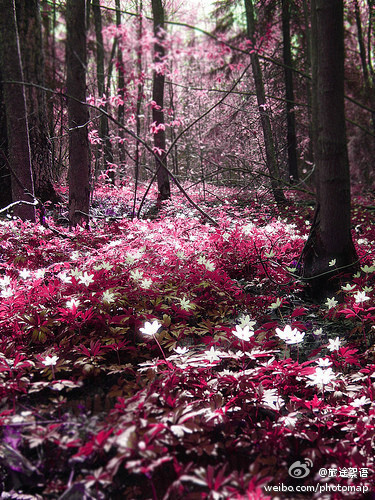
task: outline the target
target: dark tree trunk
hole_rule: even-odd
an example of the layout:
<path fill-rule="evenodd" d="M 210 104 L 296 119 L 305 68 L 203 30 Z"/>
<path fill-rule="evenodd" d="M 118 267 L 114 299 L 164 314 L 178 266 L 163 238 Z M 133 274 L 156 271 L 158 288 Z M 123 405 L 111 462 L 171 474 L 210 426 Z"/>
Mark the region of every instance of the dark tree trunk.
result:
<path fill-rule="evenodd" d="M 86 103 L 86 29 L 85 22 L 86 4 L 85 0 L 67 0 L 66 9 L 67 40 L 66 47 L 67 75 L 68 111 L 69 139 L 69 171 L 68 175 L 69 187 L 69 219 L 72 226 L 88 222 L 90 198 L 90 156 L 87 125 L 89 120 L 89 115 Z"/>
<path fill-rule="evenodd" d="M 158 201 L 162 201 L 170 198 L 170 186 L 168 173 L 162 164 L 166 165 L 166 158 L 165 154 L 166 146 L 166 141 L 165 130 L 163 129 L 164 121 L 164 94 L 165 80 L 164 71 L 161 67 L 154 70 L 153 77 L 153 100 L 156 104 L 152 110 L 152 119 L 156 126 L 161 126 L 158 132 L 154 134 L 154 144 L 156 157 L 156 163 L 158 187 Z M 164 9 L 162 4 L 162 0 L 152 0 L 152 8 L 154 23 L 154 33 L 156 40 L 154 47 L 154 63 L 161 66 L 164 60 L 165 53 L 164 44 Z"/>
<path fill-rule="evenodd" d="M 292 65 L 293 65 L 291 50 L 290 25 L 290 0 L 282 0 L 282 20 L 283 42 L 283 61 L 285 65 L 284 72 L 287 122 L 287 150 L 288 156 L 289 178 L 290 182 L 296 182 L 299 178 L 298 174 L 297 157 L 296 124 L 295 125 L 294 102 L 293 73 Z"/>
<path fill-rule="evenodd" d="M 313 28 L 313 54 L 316 61 L 316 71 L 313 71 L 313 79 L 316 78 L 316 97 L 314 101 L 317 124 L 315 148 L 314 154 L 318 171 L 317 182 L 317 208 L 309 239 L 303 253 L 303 274 L 305 278 L 312 278 L 316 288 L 321 292 L 328 286 L 328 279 L 340 271 L 349 272 L 354 269 L 357 258 L 351 235 L 351 215 L 350 180 L 346 141 L 344 102 L 344 43 L 343 20 L 343 0 L 312 0 Z M 335 258 L 335 269 L 329 266 L 329 262 Z"/>
<path fill-rule="evenodd" d="M 363 36 L 360 8 L 358 2 L 358 0 L 354 0 L 355 14 L 356 24 L 357 28 L 358 42 L 360 53 L 361 64 L 364 78 L 364 86 L 367 96 L 369 104 L 372 109 L 375 109 L 375 87 L 374 82 L 370 75 L 368 64 L 369 57 L 367 57 L 365 44 Z M 375 114 L 373 111 L 371 114 L 372 124 L 375 133 Z"/>
<path fill-rule="evenodd" d="M 34 187 L 36 196 L 43 202 L 48 200 L 57 201 L 56 195 L 52 180 L 52 167 L 51 144 L 49 138 L 46 98 L 45 91 L 37 87 L 27 86 L 25 89 L 32 167 L 34 179 Z M 23 75 L 26 82 L 44 87 L 44 61 L 39 0 L 15 0 L 17 20 L 23 68 Z"/>
<path fill-rule="evenodd" d="M 270 178 L 271 187 L 276 204 L 284 204 L 286 201 L 284 194 L 279 182 L 279 170 L 277 162 L 275 149 L 270 120 L 269 116 L 265 108 L 266 102 L 262 71 L 260 66 L 258 54 L 255 50 L 250 55 L 257 99 L 257 103 L 259 107 L 265 148 L 267 167 Z M 253 0 L 244 0 L 246 13 L 247 29 L 247 36 L 256 46 L 255 33 L 255 25 Z"/>
<path fill-rule="evenodd" d="M 308 128 L 309 140 L 310 138 L 308 149 L 305 158 L 306 161 L 312 163 L 314 162 L 313 150 L 313 129 L 312 106 L 312 86 L 310 80 L 306 79 L 305 83 L 306 87 L 306 99 L 308 107 L 307 113 L 308 119 Z M 303 13 L 305 25 L 305 44 L 304 49 L 306 61 L 307 71 L 310 72 L 312 67 L 311 52 L 311 32 L 309 20 L 311 19 L 310 8 L 308 4 L 307 0 L 303 0 Z"/>
<path fill-rule="evenodd" d="M 34 192 L 27 119 L 24 87 L 18 83 L 5 83 L 3 87 L 7 128 L 9 159 L 11 173 L 12 201 L 24 201 L 34 203 Z M 0 0 L 0 41 L 1 73 L 5 82 L 23 82 L 22 66 L 18 36 L 14 0 Z M 25 220 L 35 221 L 35 206 L 28 204 L 22 204 L 14 207 L 14 214 Z"/>
<path fill-rule="evenodd" d="M 4 97 L 2 81 L 1 67 L 0 69 L 0 209 L 8 205 L 12 202 L 11 179 L 10 172 L 7 160 L 8 150 L 7 126 Z"/>
<path fill-rule="evenodd" d="M 124 76 L 124 65 L 122 53 L 122 49 L 119 42 L 118 44 L 117 49 L 117 59 L 118 81 L 118 91 L 120 96 L 124 99 L 124 89 L 125 85 Z M 125 160 L 124 143 L 122 140 L 119 144 L 119 158 L 120 166 L 125 166 Z M 121 7 L 120 0 L 116 0 L 116 26 L 119 27 L 121 26 Z M 120 104 L 118 107 L 117 118 L 120 124 L 124 124 L 124 105 Z M 118 133 L 121 140 L 124 136 L 124 130 L 119 126 Z"/>
<path fill-rule="evenodd" d="M 98 92 L 100 98 L 106 93 L 105 84 L 104 57 L 104 49 L 102 31 L 102 21 L 100 4 L 100 0 L 92 0 L 92 8 L 94 16 L 96 39 L 96 60 L 97 80 Z M 105 169 L 110 169 L 109 176 L 111 182 L 115 183 L 115 174 L 112 167 L 109 164 L 113 163 L 113 158 L 112 145 L 109 136 L 109 127 L 108 118 L 106 115 L 102 114 L 100 118 L 100 137 L 102 141 L 102 149 L 105 167 Z M 107 104 L 103 107 L 107 112 Z"/>
<path fill-rule="evenodd" d="M 142 73 L 142 54 L 141 41 L 143 34 L 143 20 L 142 16 L 143 4 L 142 0 L 139 0 L 139 7 L 137 1 L 137 12 L 139 16 L 138 23 L 137 38 L 138 42 L 137 53 L 137 75 L 138 79 L 137 92 L 136 115 L 136 134 L 139 138 L 141 131 L 141 118 L 140 118 L 144 92 L 143 78 Z M 135 156 L 135 192 L 137 192 L 139 176 L 140 172 L 140 149 L 141 143 L 136 139 Z M 136 194 L 134 198 L 134 204 L 136 201 Z"/>

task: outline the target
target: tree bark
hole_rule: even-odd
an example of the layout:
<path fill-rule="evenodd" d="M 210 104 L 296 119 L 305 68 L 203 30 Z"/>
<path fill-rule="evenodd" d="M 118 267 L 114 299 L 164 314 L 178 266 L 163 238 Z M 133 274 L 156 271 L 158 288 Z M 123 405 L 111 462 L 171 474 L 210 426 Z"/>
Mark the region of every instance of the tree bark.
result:
<path fill-rule="evenodd" d="M 158 132 L 154 134 L 154 144 L 156 157 L 156 162 L 158 189 L 158 200 L 159 202 L 170 198 L 170 185 L 168 172 L 164 167 L 162 163 L 166 164 L 166 139 L 164 127 L 164 94 L 165 80 L 163 64 L 165 55 L 164 40 L 164 9 L 162 4 L 162 0 L 152 0 L 152 8 L 154 23 L 154 33 L 156 40 L 154 47 L 154 63 L 159 66 L 153 71 L 153 100 L 155 103 L 152 110 L 152 118 L 155 126 L 159 128 Z"/>
<path fill-rule="evenodd" d="M 8 149 L 7 124 L 5 108 L 4 96 L 2 80 L 1 67 L 0 68 L 0 208 L 7 206 L 12 202 L 11 179 L 10 172 L 7 159 Z"/>
<path fill-rule="evenodd" d="M 289 179 L 291 183 L 298 181 L 297 150 L 296 129 L 294 109 L 294 97 L 292 61 L 290 30 L 290 0 L 282 0 L 282 20 L 283 42 L 283 61 L 285 65 L 284 70 L 285 91 L 286 103 L 287 129 L 287 146 L 289 175 Z"/>
<path fill-rule="evenodd" d="M 11 173 L 12 201 L 25 201 L 29 203 L 34 203 L 34 190 L 31 161 L 24 87 L 18 83 L 5 83 L 3 87 L 7 128 L 7 134 L 9 146 L 9 162 Z M 18 82 L 23 81 L 22 65 L 18 35 L 14 0 L 0 0 L 0 39 L 1 73 L 5 82 Z M 35 221 L 35 206 L 28 204 L 20 204 L 14 208 L 14 214 L 25 220 Z"/>
<path fill-rule="evenodd" d="M 262 71 L 260 66 L 258 54 L 255 50 L 250 55 L 258 106 L 260 110 L 261 123 L 265 147 L 267 167 L 270 177 L 271 188 L 273 193 L 274 198 L 277 204 L 284 204 L 286 201 L 283 191 L 279 184 L 279 170 L 277 162 L 275 149 L 270 120 L 269 116 L 265 108 L 266 102 Z M 247 36 L 256 46 L 255 33 L 255 25 L 253 0 L 244 0 L 246 14 L 247 28 Z"/>
<path fill-rule="evenodd" d="M 312 0 L 312 13 L 315 17 L 314 23 L 312 47 L 316 61 L 316 72 L 312 73 L 316 80 L 316 97 L 313 104 L 316 108 L 317 129 L 314 155 L 318 172 L 317 181 L 317 205 L 314 223 L 311 230 L 310 236 L 303 253 L 303 277 L 314 278 L 312 281 L 319 292 L 328 287 L 328 279 L 338 274 L 338 271 L 351 272 L 356 266 L 357 258 L 351 235 L 351 216 L 350 179 L 346 140 L 344 101 L 344 51 L 343 0 Z M 335 259 L 334 270 L 328 263 Z"/>
<path fill-rule="evenodd" d="M 96 60 L 97 80 L 98 92 L 100 98 L 106 93 L 105 84 L 104 55 L 104 49 L 102 31 L 102 21 L 100 4 L 100 0 L 92 0 L 92 8 L 94 16 L 95 31 L 96 37 Z M 113 185 L 115 181 L 115 172 L 113 172 L 113 168 L 107 165 L 113 163 L 113 158 L 112 145 L 110 141 L 108 117 L 106 115 L 102 114 L 100 118 L 100 130 L 99 135 L 102 141 L 102 148 L 105 169 L 110 169 L 109 176 L 110 181 Z M 107 112 L 107 104 L 103 107 Z"/>
<path fill-rule="evenodd" d="M 69 170 L 68 174 L 69 190 L 69 219 L 72 226 L 87 223 L 88 219 L 90 199 L 90 155 L 87 126 L 89 119 L 88 109 L 86 105 L 86 29 L 85 22 L 86 0 L 67 0 L 66 9 L 67 40 L 66 47 L 67 75 L 68 111 L 69 139 Z"/>
<path fill-rule="evenodd" d="M 43 202 L 50 201 L 57 201 L 57 197 L 53 186 L 51 144 L 49 137 L 48 128 L 47 108 L 45 91 L 37 87 L 27 86 L 25 89 L 32 167 L 34 179 L 34 187 L 36 196 Z M 21 52 L 21 58 L 23 66 L 23 75 L 26 82 L 45 87 L 44 74 L 44 61 L 39 0 L 16 0 L 15 5 Z"/>
<path fill-rule="evenodd" d="M 124 99 L 124 89 L 125 85 L 124 76 L 124 65 L 122 53 L 122 49 L 119 42 L 117 45 L 117 60 L 118 82 L 117 84 L 118 88 L 118 92 L 122 99 Z M 124 131 L 120 126 L 118 130 L 118 135 L 120 138 L 118 150 L 119 150 L 119 158 L 120 166 L 123 167 L 125 166 L 125 156 L 124 147 L 125 147 L 123 139 L 124 137 Z M 115 4 L 116 6 L 116 25 L 118 29 L 121 25 L 121 7 L 120 0 L 116 0 Z M 124 105 L 119 103 L 117 115 L 117 119 L 122 125 L 124 122 Z"/>

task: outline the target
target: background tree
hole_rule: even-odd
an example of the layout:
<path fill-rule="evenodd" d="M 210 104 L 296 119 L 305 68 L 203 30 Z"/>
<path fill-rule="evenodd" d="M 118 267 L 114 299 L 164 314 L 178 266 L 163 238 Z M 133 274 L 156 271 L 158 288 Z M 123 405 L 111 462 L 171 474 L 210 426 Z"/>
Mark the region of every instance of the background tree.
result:
<path fill-rule="evenodd" d="M 270 120 L 266 108 L 266 100 L 262 72 L 257 51 L 252 49 L 250 55 L 258 106 L 261 118 L 261 124 L 263 133 L 266 157 L 267 166 L 270 178 L 271 187 L 276 203 L 283 203 L 286 201 L 283 191 L 280 186 L 279 180 L 280 176 L 276 155 Z M 255 35 L 255 22 L 253 0 L 244 0 L 245 4 L 246 19 L 247 25 L 247 35 L 252 44 L 255 50 L 257 42 Z"/>
<path fill-rule="evenodd" d="M 66 22 L 67 30 L 66 53 L 67 76 L 68 112 L 69 138 L 69 170 L 68 174 L 69 190 L 69 219 L 72 226 L 87 222 L 90 205 L 90 155 L 87 126 L 89 119 L 88 109 L 86 103 L 86 73 L 87 69 L 86 28 L 86 0 L 67 0 L 66 9 Z"/>
<path fill-rule="evenodd" d="M 161 201 L 170 198 L 170 186 L 168 173 L 162 163 L 166 164 L 166 158 L 165 154 L 166 148 L 164 109 L 165 63 L 165 51 L 164 44 L 165 40 L 164 23 L 164 8 L 161 0 L 152 0 L 152 9 L 154 24 L 154 33 L 156 40 L 154 46 L 154 58 L 155 68 L 153 74 L 153 98 L 152 117 L 155 129 L 154 136 L 154 143 L 156 158 L 156 162 L 158 189 L 158 200 Z"/>
<path fill-rule="evenodd" d="M 298 175 L 297 156 L 296 131 L 294 107 L 293 65 L 291 49 L 290 24 L 290 0 L 282 0 L 282 22 L 283 44 L 283 61 L 285 65 L 284 69 L 285 85 L 286 112 L 287 124 L 287 150 L 288 156 L 289 178 L 290 182 L 297 181 L 299 177 Z"/>
<path fill-rule="evenodd" d="M 34 191 L 31 161 L 24 87 L 20 84 L 23 80 L 22 66 L 19 43 L 16 19 L 15 4 L 13 0 L 0 0 L 0 9 L 2 13 L 0 20 L 0 30 L 1 74 L 4 80 L 3 90 L 6 116 L 9 159 L 9 164 L 11 175 L 12 201 L 26 201 L 14 208 L 14 214 L 25 220 L 35 221 Z"/>
<path fill-rule="evenodd" d="M 1 71 L 0 72 L 0 209 L 8 205 L 12 202 L 11 179 L 10 172 L 7 159 L 8 149 L 7 125 L 4 96 Z M 0 71 L 1 69 L 1 63 L 0 65 Z"/>
<path fill-rule="evenodd" d="M 56 201 L 56 196 L 53 184 L 51 146 L 48 129 L 47 107 L 45 91 L 36 86 L 45 86 L 44 75 L 44 61 L 39 0 L 29 0 L 25 2 L 21 0 L 15 0 L 16 13 L 19 36 L 24 79 L 27 83 L 36 84 L 25 87 L 31 156 L 35 194 L 43 202 L 49 200 Z"/>
<path fill-rule="evenodd" d="M 105 59 L 105 55 L 102 32 L 102 17 L 101 13 L 100 0 L 92 0 L 92 9 L 94 18 L 96 41 L 96 61 L 97 83 L 98 95 L 101 97 L 108 92 L 105 85 L 105 67 L 104 63 Z M 115 178 L 115 174 L 112 167 L 113 161 L 113 157 L 112 146 L 109 135 L 109 125 L 108 118 L 105 114 L 101 114 L 100 121 L 100 137 L 102 141 L 102 147 L 104 166 L 105 170 L 109 170 L 109 177 L 111 182 L 114 183 Z M 105 103 L 104 108 L 106 112 L 109 109 Z"/>
<path fill-rule="evenodd" d="M 303 276 L 309 278 L 314 278 L 313 283 L 317 291 L 322 291 L 326 286 L 329 277 L 337 273 L 336 269 L 348 272 L 354 268 L 357 258 L 351 235 L 351 217 L 350 176 L 346 140 L 344 100 L 344 51 L 343 0 L 314 0 L 311 4 L 313 20 L 312 25 L 312 43 L 313 57 L 316 61 L 316 66 L 313 72 L 313 82 L 316 78 L 316 96 L 313 100 L 316 116 L 316 135 L 314 156 L 317 170 L 317 202 L 314 223 L 303 254 Z M 334 260 L 335 266 L 334 271 L 329 263 Z"/>

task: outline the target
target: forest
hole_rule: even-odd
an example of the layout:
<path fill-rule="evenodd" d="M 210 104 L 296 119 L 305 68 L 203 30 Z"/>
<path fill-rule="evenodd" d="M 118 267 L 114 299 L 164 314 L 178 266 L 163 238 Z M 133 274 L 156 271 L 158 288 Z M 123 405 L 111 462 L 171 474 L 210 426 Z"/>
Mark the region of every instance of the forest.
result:
<path fill-rule="evenodd" d="M 0 498 L 26 500 L 137 499 L 152 500 L 375 499 L 375 224 L 375 0 L 0 0 Z"/>

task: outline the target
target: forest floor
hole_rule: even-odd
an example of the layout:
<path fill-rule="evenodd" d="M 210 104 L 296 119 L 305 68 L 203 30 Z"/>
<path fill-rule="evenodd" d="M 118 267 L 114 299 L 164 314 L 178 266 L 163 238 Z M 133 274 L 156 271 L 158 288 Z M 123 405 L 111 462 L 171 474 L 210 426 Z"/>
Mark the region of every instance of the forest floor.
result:
<path fill-rule="evenodd" d="M 235 189 L 208 186 L 205 195 L 197 190 L 189 194 L 216 223 L 216 227 L 176 192 L 157 214 L 151 205 L 144 207 L 141 218 L 131 219 L 133 195 L 130 182 L 127 188 L 97 188 L 94 195 L 90 229 L 68 229 L 64 209 L 52 211 L 42 225 L 8 219 L 0 220 L 0 433 L 0 498 L 23 499 L 166 499 L 373 498 L 375 479 L 375 299 L 374 211 L 367 199 L 356 198 L 353 203 L 353 235 L 359 258 L 359 272 L 353 277 L 343 277 L 339 292 L 319 302 L 310 301 L 305 285 L 298 279 L 299 258 L 309 233 L 314 208 L 289 194 L 289 204 L 282 213 L 265 197 L 255 196 L 250 200 Z"/>

